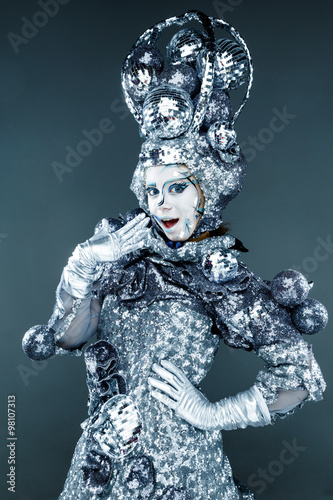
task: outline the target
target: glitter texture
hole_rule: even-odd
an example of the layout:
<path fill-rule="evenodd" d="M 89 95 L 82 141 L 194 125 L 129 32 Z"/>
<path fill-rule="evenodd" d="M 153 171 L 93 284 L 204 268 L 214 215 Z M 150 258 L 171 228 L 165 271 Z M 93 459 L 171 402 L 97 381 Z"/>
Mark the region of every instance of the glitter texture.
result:
<path fill-rule="evenodd" d="M 154 500 L 166 498 L 196 499 L 254 499 L 250 492 L 235 484 L 229 462 L 224 453 L 220 431 L 207 432 L 193 427 L 151 396 L 147 379 L 152 375 L 152 365 L 166 358 L 182 369 L 192 384 L 197 387 L 210 369 L 221 339 L 228 345 L 255 351 L 266 365 L 258 374 L 256 385 L 267 404 L 275 402 L 279 389 L 307 389 L 309 394 L 307 400 L 320 400 L 325 386 L 320 370 L 308 346 L 292 323 L 288 309 L 277 303 L 271 295 L 270 286 L 252 273 L 243 263 L 239 261 L 236 276 L 224 283 L 217 283 L 206 278 L 202 270 L 202 260 L 209 252 L 211 244 L 210 239 L 197 243 L 195 252 L 185 251 L 190 242 L 177 249 L 171 249 L 156 238 L 159 243 L 153 252 L 147 250 L 125 266 L 106 265 L 101 279 L 99 296 L 102 306 L 97 335 L 100 342 L 112 342 L 108 357 L 103 354 L 100 363 L 106 365 L 113 358 L 112 370 L 126 381 L 126 394 L 138 412 L 142 426 L 134 449 L 126 456 L 112 454 L 113 472 L 109 482 L 99 497 L 92 495 L 85 484 L 82 467 L 91 448 L 91 429 L 96 427 L 105 433 L 103 407 L 98 407 L 83 425 L 83 433 L 76 448 L 61 500 L 148 498 Z M 94 451 L 108 453 L 106 437 L 96 437 Z M 98 348 L 96 356 L 88 356 L 88 370 L 90 374 L 97 371 L 96 357 L 100 359 Z M 213 323 L 219 328 L 221 336 L 212 334 Z M 107 403 L 112 404 L 117 396 L 112 396 Z M 223 236 L 215 239 L 226 244 Z M 280 414 L 273 414 L 274 420 Z"/>

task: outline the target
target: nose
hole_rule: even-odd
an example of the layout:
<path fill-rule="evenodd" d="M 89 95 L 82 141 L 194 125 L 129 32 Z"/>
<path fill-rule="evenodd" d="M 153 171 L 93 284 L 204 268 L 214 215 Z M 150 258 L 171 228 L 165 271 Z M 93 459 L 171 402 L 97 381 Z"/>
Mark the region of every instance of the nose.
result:
<path fill-rule="evenodd" d="M 169 201 L 167 196 L 166 196 L 161 193 L 161 194 L 157 201 L 157 206 L 160 210 L 165 211 L 170 210 L 172 207 Z"/>

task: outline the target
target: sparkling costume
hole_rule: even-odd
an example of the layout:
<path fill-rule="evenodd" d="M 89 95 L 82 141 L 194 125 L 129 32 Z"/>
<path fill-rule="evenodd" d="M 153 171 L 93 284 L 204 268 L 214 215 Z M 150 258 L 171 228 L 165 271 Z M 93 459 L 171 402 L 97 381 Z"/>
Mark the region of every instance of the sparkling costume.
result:
<path fill-rule="evenodd" d="M 114 235 L 141 212 L 148 211 L 144 185 L 145 169 L 152 166 L 185 163 L 198 180 L 205 195 L 205 210 L 193 236 L 197 237 L 210 230 L 210 237 L 186 242 L 181 245 L 168 242 L 158 225 L 153 221 L 147 246 L 107 263 L 99 263 L 90 274 L 92 290 L 74 295 L 65 271 L 57 290 L 57 302 L 48 326 L 32 327 L 25 336 L 22 347 L 32 359 L 45 359 L 54 353 L 80 355 L 82 346 L 97 329 L 97 341 L 85 350 L 89 394 L 88 417 L 82 425 L 83 433 L 78 443 L 60 500 L 135 499 L 160 500 L 213 500 L 254 499 L 253 495 L 235 479 L 223 450 L 221 431 L 198 429 L 152 397 L 147 381 L 153 364 L 165 359 L 180 367 L 193 386 L 197 387 L 210 369 L 221 339 L 229 346 L 255 352 L 266 364 L 256 377 L 253 394 L 264 416 L 261 425 L 292 412 L 306 401 L 320 401 L 326 385 L 310 348 L 301 333 L 313 334 L 325 327 L 328 314 L 320 302 L 307 298 L 310 286 L 301 274 L 291 270 L 280 272 L 272 282 L 263 281 L 252 273 L 239 257 L 244 248 L 240 241 L 229 235 L 213 235 L 221 222 L 221 213 L 226 205 L 241 189 L 246 165 L 232 128 L 237 113 L 233 117 L 225 92 L 204 84 L 217 78 L 225 88 L 231 89 L 244 81 L 243 68 L 250 72 L 246 101 L 252 81 L 252 66 L 248 56 L 238 72 L 219 74 L 210 52 L 211 25 L 225 25 L 238 42 L 243 42 L 234 29 L 219 20 L 212 20 L 200 13 L 190 13 L 159 24 L 141 36 L 123 67 L 123 85 L 129 106 L 147 137 L 131 186 L 142 207 L 131 212 L 122 220 L 109 219 L 95 226 L 96 236 L 102 229 Z M 199 52 L 197 70 L 202 82 L 199 97 L 197 75 L 190 72 L 193 60 L 183 53 L 188 69 L 182 71 L 188 90 L 173 88 L 177 66 L 172 66 L 158 79 L 155 71 L 162 72 L 163 61 L 153 45 L 143 45 L 169 24 L 180 24 L 193 19 L 200 20 L 206 32 L 181 30 L 168 46 L 169 57 L 176 63 L 181 48 L 192 46 Z M 153 115 L 166 96 L 179 106 L 172 124 Z M 215 44 L 222 54 L 238 54 L 235 42 L 223 40 Z M 295 394 L 301 390 L 303 397 L 284 400 L 274 407 L 282 391 Z M 206 107 L 209 101 L 222 106 L 219 117 Z M 70 267 L 72 274 L 84 272 L 76 269 L 78 260 Z M 68 338 L 66 349 L 61 347 L 59 341 Z M 191 100 L 196 94 L 197 100 L 194 113 Z M 142 63 L 153 60 L 153 66 Z"/>

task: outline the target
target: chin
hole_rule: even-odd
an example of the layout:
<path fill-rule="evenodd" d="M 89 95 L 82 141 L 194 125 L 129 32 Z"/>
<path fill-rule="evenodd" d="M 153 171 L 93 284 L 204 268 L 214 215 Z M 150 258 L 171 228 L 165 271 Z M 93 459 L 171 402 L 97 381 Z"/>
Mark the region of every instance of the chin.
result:
<path fill-rule="evenodd" d="M 174 237 L 167 234 L 166 235 L 167 237 L 170 241 L 175 242 L 183 242 L 187 241 L 190 236 L 189 236 L 186 238 L 182 238 L 175 236 Z"/>
<path fill-rule="evenodd" d="M 188 240 L 192 235 L 193 230 L 189 235 L 185 236 L 181 236 L 178 234 L 171 234 L 164 231 L 164 233 L 169 240 L 173 242 L 184 242 Z"/>

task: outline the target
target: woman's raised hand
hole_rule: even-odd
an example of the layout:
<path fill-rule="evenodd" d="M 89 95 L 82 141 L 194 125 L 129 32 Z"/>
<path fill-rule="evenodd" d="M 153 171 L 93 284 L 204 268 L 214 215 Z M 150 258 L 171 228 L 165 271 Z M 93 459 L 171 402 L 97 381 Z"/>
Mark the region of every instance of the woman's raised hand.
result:
<path fill-rule="evenodd" d="M 150 231 L 147 226 L 151 219 L 142 213 L 126 224 L 120 229 L 114 232 L 110 233 L 108 220 L 103 218 L 101 229 L 91 238 L 87 242 L 91 251 L 91 253 L 96 262 L 112 262 L 116 261 L 123 256 L 133 252 L 144 247 Z"/>
<path fill-rule="evenodd" d="M 93 237 L 81 244 L 77 245 L 63 272 L 62 282 L 62 288 L 73 297 L 78 298 L 88 298 L 91 294 L 92 284 L 100 278 L 102 271 L 102 264 L 105 262 L 115 262 L 123 256 L 146 246 L 148 238 L 149 230 L 147 226 L 150 220 L 143 212 L 117 231 L 110 232 L 107 219 L 103 219 L 101 228 Z"/>

